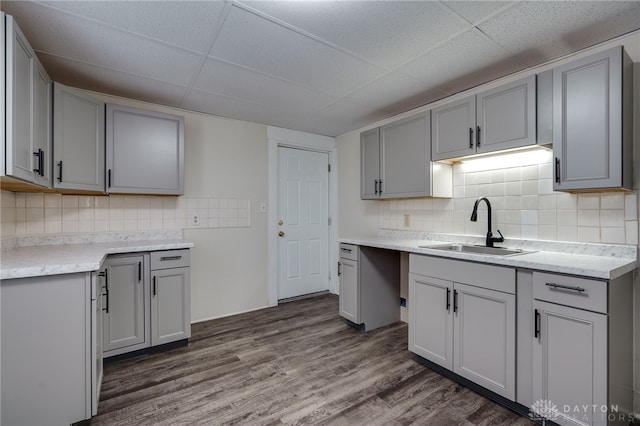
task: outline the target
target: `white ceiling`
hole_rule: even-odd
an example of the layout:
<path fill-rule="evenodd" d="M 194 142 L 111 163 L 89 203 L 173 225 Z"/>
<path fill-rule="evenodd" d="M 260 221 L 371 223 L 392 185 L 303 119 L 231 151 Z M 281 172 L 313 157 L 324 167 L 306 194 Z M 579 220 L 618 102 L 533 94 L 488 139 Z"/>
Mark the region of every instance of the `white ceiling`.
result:
<path fill-rule="evenodd" d="M 52 78 L 70 86 L 227 117 L 332 136 L 336 136 L 502 76 L 527 68 L 584 48 L 640 28 L 640 1 L 571 1 L 551 2 L 529 1 L 277 1 L 1 1 L 0 9 L 14 16 Z"/>

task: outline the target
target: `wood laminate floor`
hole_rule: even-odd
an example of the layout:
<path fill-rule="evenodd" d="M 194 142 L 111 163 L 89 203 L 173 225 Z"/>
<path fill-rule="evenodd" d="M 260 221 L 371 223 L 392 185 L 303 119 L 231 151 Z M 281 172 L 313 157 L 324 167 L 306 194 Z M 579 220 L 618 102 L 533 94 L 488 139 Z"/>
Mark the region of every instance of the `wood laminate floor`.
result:
<path fill-rule="evenodd" d="M 525 425 L 533 423 L 417 363 L 414 355 L 407 350 L 407 324 L 398 323 L 366 333 L 351 328 L 338 316 L 338 297 L 327 294 L 281 304 L 277 307 L 192 325 L 190 345 L 162 353 L 106 364 L 98 415 L 90 421 L 89 425 L 288 425 L 303 424 L 326 425 Z"/>

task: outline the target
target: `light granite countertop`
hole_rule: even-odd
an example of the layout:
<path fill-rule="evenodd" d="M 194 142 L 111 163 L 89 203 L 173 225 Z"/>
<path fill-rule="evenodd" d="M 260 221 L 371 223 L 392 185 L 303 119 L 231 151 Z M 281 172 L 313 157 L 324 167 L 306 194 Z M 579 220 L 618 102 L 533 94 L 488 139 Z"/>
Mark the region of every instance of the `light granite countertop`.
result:
<path fill-rule="evenodd" d="M 522 254 L 507 256 L 500 256 L 441 250 L 422 246 L 436 246 L 448 243 L 483 244 L 482 238 L 437 234 L 396 231 L 382 231 L 370 237 L 339 238 L 339 242 L 372 247 L 464 260 L 511 267 L 567 274 L 605 280 L 612 280 L 634 270 L 637 266 L 636 258 L 637 246 L 568 243 L 540 241 L 509 240 L 499 246 L 522 249 L 530 251 Z"/>
<path fill-rule="evenodd" d="M 94 236 L 85 236 L 62 240 L 44 237 L 40 239 L 30 237 L 30 239 L 16 242 L 12 241 L 12 246 L 0 253 L 0 279 L 9 279 L 53 275 L 86 272 L 98 270 L 107 255 L 114 254 L 192 248 L 194 244 L 183 239 L 181 234 L 126 234 L 103 234 Z"/>

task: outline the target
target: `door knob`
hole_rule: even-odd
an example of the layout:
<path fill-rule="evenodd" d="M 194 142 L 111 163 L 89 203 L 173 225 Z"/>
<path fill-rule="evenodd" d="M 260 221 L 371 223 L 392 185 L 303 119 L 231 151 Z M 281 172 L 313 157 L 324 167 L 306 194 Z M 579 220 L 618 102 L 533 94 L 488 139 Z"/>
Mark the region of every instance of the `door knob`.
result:
<path fill-rule="evenodd" d="M 285 235 L 286 234 L 282 231 L 279 231 L 278 235 L 280 236 L 278 237 L 284 237 Z"/>
<path fill-rule="evenodd" d="M 278 223 L 279 226 L 282 226 L 284 222 L 281 220 L 279 220 Z"/>

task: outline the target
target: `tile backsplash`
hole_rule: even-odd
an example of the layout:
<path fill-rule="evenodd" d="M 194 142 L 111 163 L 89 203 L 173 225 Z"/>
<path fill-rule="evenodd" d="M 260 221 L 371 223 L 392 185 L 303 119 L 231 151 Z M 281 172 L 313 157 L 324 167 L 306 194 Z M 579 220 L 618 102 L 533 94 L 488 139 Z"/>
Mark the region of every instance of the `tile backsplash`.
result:
<path fill-rule="evenodd" d="M 15 193 L 2 191 L 1 202 L 1 236 L 42 235 L 57 234 L 185 229 L 202 228 L 234 228 L 251 226 L 251 207 L 250 200 L 242 199 L 144 196 L 126 195 L 94 196 L 49 194 L 37 193 Z M 197 215 L 197 224 L 193 220 Z"/>
<path fill-rule="evenodd" d="M 636 192 L 610 192 L 577 194 L 554 192 L 552 178 L 552 156 L 550 150 L 500 156 L 453 164 L 454 195 L 452 199 L 440 199 L 430 198 L 380 201 L 380 229 L 409 230 L 484 236 L 487 231 L 487 208 L 484 202 L 479 206 L 477 222 L 471 222 L 470 218 L 475 200 L 481 196 L 488 197 L 492 206 L 492 227 L 495 235 L 498 228 L 507 239 L 512 238 L 599 243 L 638 244 L 638 227 L 637 196 Z"/>

